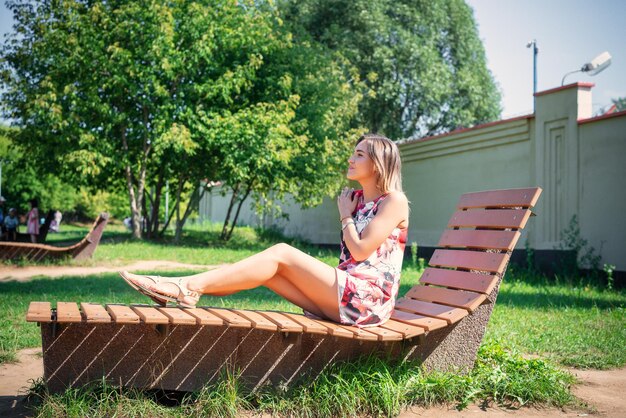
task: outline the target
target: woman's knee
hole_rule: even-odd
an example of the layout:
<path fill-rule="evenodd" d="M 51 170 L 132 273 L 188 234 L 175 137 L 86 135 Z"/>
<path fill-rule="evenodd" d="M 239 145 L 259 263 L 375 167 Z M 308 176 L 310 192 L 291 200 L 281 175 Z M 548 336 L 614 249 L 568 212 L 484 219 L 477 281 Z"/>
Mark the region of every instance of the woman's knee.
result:
<path fill-rule="evenodd" d="M 288 244 L 284 243 L 278 243 L 269 248 L 268 251 L 274 256 L 280 259 L 281 259 L 287 256 L 291 253 L 296 249 Z"/>
<path fill-rule="evenodd" d="M 276 262 L 279 266 L 279 267 L 287 264 L 291 264 L 290 260 L 291 261 L 299 251 L 296 248 L 285 243 L 279 243 L 274 245 L 267 250 L 272 260 Z"/>

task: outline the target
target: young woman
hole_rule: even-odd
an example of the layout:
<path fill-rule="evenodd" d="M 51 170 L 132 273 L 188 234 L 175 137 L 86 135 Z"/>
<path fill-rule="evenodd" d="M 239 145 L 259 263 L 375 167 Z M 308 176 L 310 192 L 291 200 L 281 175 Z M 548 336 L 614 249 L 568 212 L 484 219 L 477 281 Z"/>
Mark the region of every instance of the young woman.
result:
<path fill-rule="evenodd" d="M 398 148 L 391 140 L 379 135 L 368 134 L 360 138 L 348 163 L 347 178 L 360 183 L 362 190 L 343 189 L 337 200 L 342 239 L 340 265 L 334 268 L 286 244 L 280 244 L 231 265 L 190 276 L 171 278 L 138 275 L 121 271 L 122 277 L 133 287 L 164 306 L 167 301 L 177 302 L 181 307 L 194 307 L 202 294 L 221 296 L 263 285 L 304 309 L 305 313 L 345 324 L 363 327 L 379 325 L 391 317 L 398 289 L 409 218 L 408 202 L 401 187 L 401 164 Z"/>
<path fill-rule="evenodd" d="M 38 203 L 37 199 L 32 199 L 30 202 L 30 206 L 31 208 L 27 215 L 27 232 L 30 236 L 32 243 L 37 243 L 39 232 L 39 224 L 40 222 L 38 208 Z"/>

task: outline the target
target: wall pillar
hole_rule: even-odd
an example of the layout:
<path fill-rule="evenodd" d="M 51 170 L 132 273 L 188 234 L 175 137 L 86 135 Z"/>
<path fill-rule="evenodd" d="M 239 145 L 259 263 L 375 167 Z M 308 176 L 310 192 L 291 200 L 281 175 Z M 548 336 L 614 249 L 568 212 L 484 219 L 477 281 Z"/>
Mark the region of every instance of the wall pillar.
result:
<path fill-rule="evenodd" d="M 535 229 L 535 236 L 531 238 L 531 247 L 540 250 L 551 250 L 558 248 L 563 230 L 567 228 L 572 216 L 579 215 L 579 186 L 580 182 L 579 163 L 579 143 L 578 120 L 588 118 L 592 115 L 591 93 L 592 83 L 576 83 L 541 92 L 535 94 L 536 107 L 535 118 L 535 136 L 534 151 L 535 183 L 544 189 L 544 195 L 535 210 L 540 216 L 538 220 L 541 226 Z"/>

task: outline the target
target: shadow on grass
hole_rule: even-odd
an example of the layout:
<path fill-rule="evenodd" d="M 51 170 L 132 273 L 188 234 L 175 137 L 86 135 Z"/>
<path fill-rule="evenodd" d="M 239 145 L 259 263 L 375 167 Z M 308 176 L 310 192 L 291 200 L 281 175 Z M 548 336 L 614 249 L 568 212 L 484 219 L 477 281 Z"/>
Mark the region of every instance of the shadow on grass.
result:
<path fill-rule="evenodd" d="M 523 286 L 516 286 L 516 282 L 509 283 L 501 289 L 498 295 L 496 304 L 522 308 L 544 309 L 561 308 L 608 309 L 622 308 L 626 307 L 626 292 L 603 292 L 596 290 L 589 291 L 584 288 L 580 288 L 549 285 L 530 284 L 519 281 Z M 402 296 L 412 288 L 415 283 L 401 283 L 398 295 Z"/>
<path fill-rule="evenodd" d="M 611 309 L 624 307 L 624 298 L 619 298 L 617 293 L 612 293 L 602 294 L 598 293 L 592 294 L 583 290 L 577 291 L 571 288 L 566 294 L 562 289 L 546 287 L 540 288 L 535 286 L 530 290 L 517 289 L 513 287 L 500 292 L 497 303 L 510 306 L 525 308 L 541 309 L 564 308 L 604 309 Z"/>

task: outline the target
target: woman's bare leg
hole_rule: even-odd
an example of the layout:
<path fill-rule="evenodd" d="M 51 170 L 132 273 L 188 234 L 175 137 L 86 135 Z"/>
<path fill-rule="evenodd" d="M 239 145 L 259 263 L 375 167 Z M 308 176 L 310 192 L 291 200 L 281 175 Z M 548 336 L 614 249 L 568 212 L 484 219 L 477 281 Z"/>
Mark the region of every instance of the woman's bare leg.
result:
<path fill-rule="evenodd" d="M 328 316 L 311 300 L 306 296 L 285 278 L 279 275 L 278 275 L 266 282 L 265 286 L 277 294 L 295 305 L 296 305 L 311 313 L 323 318 Z M 339 318 L 329 317 L 328 318 L 336 321 Z"/>
<path fill-rule="evenodd" d="M 285 299 L 309 312 L 314 314 L 320 317 L 324 317 L 324 313 L 320 311 L 318 307 L 292 284 L 286 279 L 280 275 L 276 275 L 271 279 L 265 282 L 264 286 Z M 205 293 L 206 295 L 219 297 L 220 296 L 228 296 L 237 293 L 237 291 L 229 291 L 227 292 L 217 292 Z"/>
<path fill-rule="evenodd" d="M 297 305 L 317 315 L 338 321 L 339 317 L 337 289 L 337 273 L 335 269 L 307 254 L 286 244 L 278 244 L 266 250 L 233 264 L 198 274 L 181 278 L 189 290 L 212 295 L 232 293 L 261 286 L 266 286 Z M 176 286 L 170 283 L 160 283 L 153 287 L 160 292 L 176 296 L 178 292 Z"/>

